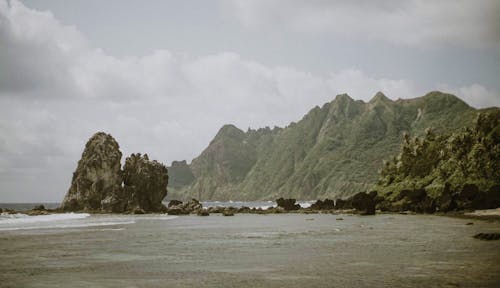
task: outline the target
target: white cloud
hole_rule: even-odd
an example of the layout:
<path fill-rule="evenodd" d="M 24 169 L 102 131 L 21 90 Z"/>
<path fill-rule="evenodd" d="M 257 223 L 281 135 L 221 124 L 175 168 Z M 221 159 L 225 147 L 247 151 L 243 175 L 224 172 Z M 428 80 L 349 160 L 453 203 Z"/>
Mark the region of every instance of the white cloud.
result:
<path fill-rule="evenodd" d="M 468 103 L 477 108 L 484 108 L 489 107 L 500 106 L 500 93 L 492 89 L 489 89 L 479 84 L 475 83 L 470 85 L 456 88 L 446 84 L 442 84 L 438 85 L 438 89 L 442 90 L 447 91 L 458 96 Z"/>
<path fill-rule="evenodd" d="M 451 45 L 463 47 L 483 48 L 500 47 L 500 2 L 495 0 L 480 0 L 476 1 L 460 0 L 444 0 L 440 1 L 422 0 L 401 1 L 395 0 L 373 1 L 322 1 L 278 0 L 258 0 L 252 1 L 239 0 L 225 2 L 226 12 L 234 15 L 244 24 L 249 27 L 258 29 L 273 26 L 300 33 L 327 35 L 331 34 L 357 38 L 381 40 L 396 44 L 424 47 L 432 45 Z"/>
<path fill-rule="evenodd" d="M 198 58 L 174 54 L 166 50 L 158 50 L 143 57 L 117 58 L 91 47 L 76 28 L 62 25 L 51 13 L 32 10 L 13 0 L 9 8 L 5 1 L 0 1 L 0 112 L 0 179 L 1 201 L 27 201 L 60 200 L 65 193 L 85 141 L 95 132 L 101 130 L 111 133 L 118 141 L 125 156 L 133 152 L 147 152 L 150 156 L 168 164 L 171 160 L 190 159 L 199 154 L 223 124 L 233 123 L 242 128 L 283 125 L 298 119 L 311 108 L 332 100 L 336 94 L 348 92 L 354 98 L 368 100 L 379 90 L 392 98 L 407 98 L 424 94 L 411 81 L 404 79 L 388 79 L 369 76 L 357 69 L 347 69 L 324 76 L 316 75 L 290 67 L 270 67 L 229 52 L 220 53 Z M 462 96 L 483 94 L 468 99 L 481 105 L 491 96 L 477 87 L 458 89 Z"/>

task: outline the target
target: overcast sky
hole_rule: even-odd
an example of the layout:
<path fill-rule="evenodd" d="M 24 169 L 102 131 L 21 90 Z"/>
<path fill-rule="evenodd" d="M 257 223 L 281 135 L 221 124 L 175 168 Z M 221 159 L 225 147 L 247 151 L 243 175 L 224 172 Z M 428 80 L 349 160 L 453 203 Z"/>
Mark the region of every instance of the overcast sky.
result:
<path fill-rule="evenodd" d="M 233 1 L 101 1 L 93 0 L 71 1 L 34 1 L 0 0 L 0 202 L 60 201 L 69 187 L 72 175 L 87 139 L 98 130 L 108 132 L 118 140 L 125 157 L 133 152 L 143 152 L 168 165 L 174 160 L 190 160 L 202 151 L 223 124 L 232 123 L 242 129 L 286 125 L 301 118 L 311 108 L 332 100 L 336 94 L 347 93 L 356 99 L 368 100 L 379 90 L 392 99 L 418 97 L 434 89 L 456 94 L 474 107 L 500 106 L 500 1 L 398 1 L 295 1 L 291 0 Z"/>

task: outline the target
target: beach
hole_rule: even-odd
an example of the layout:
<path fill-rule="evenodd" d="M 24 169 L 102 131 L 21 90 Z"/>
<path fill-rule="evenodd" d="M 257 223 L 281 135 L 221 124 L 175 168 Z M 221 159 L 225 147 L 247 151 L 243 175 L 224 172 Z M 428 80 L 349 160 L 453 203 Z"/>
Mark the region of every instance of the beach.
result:
<path fill-rule="evenodd" d="M 238 214 L 233 217 L 214 215 L 209 217 L 189 216 L 172 216 L 161 214 L 137 215 L 93 215 L 81 213 L 56 215 L 59 219 L 40 221 L 32 219 L 23 223 L 0 223 L 0 281 L 0 287 L 389 287 L 497 287 L 500 282 L 500 241 L 479 241 L 471 236 L 481 232 L 500 232 L 500 223 L 427 215 L 410 215 L 388 214 L 372 216 L 317 214 L 287 214 L 265 215 Z"/>

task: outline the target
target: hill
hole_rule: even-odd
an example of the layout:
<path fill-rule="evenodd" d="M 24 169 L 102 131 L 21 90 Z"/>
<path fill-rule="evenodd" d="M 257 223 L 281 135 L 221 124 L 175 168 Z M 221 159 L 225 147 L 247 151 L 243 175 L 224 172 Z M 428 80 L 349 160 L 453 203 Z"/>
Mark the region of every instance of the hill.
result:
<path fill-rule="evenodd" d="M 378 179 L 378 172 L 382 166 L 382 160 L 397 154 L 404 134 L 415 136 L 424 135 L 426 129 L 430 127 L 437 133 L 448 133 L 463 127 L 471 127 L 478 112 L 454 95 L 437 92 L 432 92 L 418 98 L 392 101 L 379 91 L 369 102 L 351 99 L 347 94 L 339 95 L 332 101 L 309 111 L 301 120 L 284 128 L 264 128 L 245 132 L 232 125 L 224 125 L 204 151 L 192 161 L 189 167 L 194 177 L 190 183 L 169 188 L 170 198 L 183 199 L 193 197 L 205 200 L 266 200 L 281 197 L 290 197 L 299 199 L 344 198 L 359 192 L 371 189 Z"/>

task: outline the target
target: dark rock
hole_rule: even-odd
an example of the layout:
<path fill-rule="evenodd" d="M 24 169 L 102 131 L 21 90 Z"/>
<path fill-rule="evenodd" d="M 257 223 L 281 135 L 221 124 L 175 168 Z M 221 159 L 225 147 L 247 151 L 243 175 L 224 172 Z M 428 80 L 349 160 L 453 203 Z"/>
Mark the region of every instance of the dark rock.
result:
<path fill-rule="evenodd" d="M 360 192 L 351 197 L 350 200 L 352 204 L 352 207 L 358 211 L 361 215 L 374 215 L 375 213 L 375 202 L 372 196 L 364 192 Z"/>
<path fill-rule="evenodd" d="M 473 225 L 475 223 L 471 222 L 467 222 L 469 223 L 466 223 L 466 225 Z"/>
<path fill-rule="evenodd" d="M 450 189 L 450 185 L 446 182 L 444 189 L 439 197 L 436 202 L 437 202 L 437 207 L 440 212 L 447 212 L 456 210 L 457 206 L 455 199 L 455 197 L 451 191 Z"/>
<path fill-rule="evenodd" d="M 142 156 L 139 154 L 133 154 L 126 159 L 123 169 L 123 176 L 124 190 L 128 201 L 127 205 L 128 209 L 135 209 L 136 206 L 147 212 L 160 212 L 163 208 L 162 200 L 164 199 L 167 194 L 168 174 L 167 168 L 162 164 L 154 160 L 150 161 L 147 155 Z"/>
<path fill-rule="evenodd" d="M 138 207 L 137 207 L 133 210 L 133 214 L 145 214 L 146 212 L 142 209 Z"/>
<path fill-rule="evenodd" d="M 419 202 L 415 204 L 412 211 L 414 211 L 418 213 L 434 213 L 436 210 L 436 201 L 430 197 L 427 196 Z"/>
<path fill-rule="evenodd" d="M 188 201 L 188 202 L 184 204 L 185 209 L 186 209 L 191 212 L 196 211 L 200 209 L 202 209 L 202 204 L 196 199 L 192 198 L 192 199 Z"/>
<path fill-rule="evenodd" d="M 241 207 L 236 211 L 239 213 L 250 213 L 251 211 L 251 209 L 249 207 L 243 206 Z"/>
<path fill-rule="evenodd" d="M 186 210 L 181 207 L 177 206 L 173 206 L 175 207 L 168 208 L 167 213 L 169 215 L 186 215 L 190 214 L 190 212 Z"/>
<path fill-rule="evenodd" d="M 277 204 L 278 207 L 282 207 L 285 211 L 298 210 L 300 209 L 300 205 L 298 204 L 296 204 L 296 199 L 288 199 L 280 198 L 276 200 Z"/>
<path fill-rule="evenodd" d="M 335 209 L 339 210 L 352 209 L 352 204 L 349 200 L 337 199 L 335 202 Z"/>
<path fill-rule="evenodd" d="M 335 209 L 335 204 L 334 200 L 328 199 L 323 200 L 325 201 L 319 200 L 318 200 L 310 206 L 310 209 L 315 210 L 331 210 Z"/>
<path fill-rule="evenodd" d="M 39 205 L 35 206 L 32 210 L 35 210 L 42 211 L 46 210 L 44 206 L 45 205 Z"/>
<path fill-rule="evenodd" d="M 93 211 L 103 210 L 101 203 L 103 200 L 114 195 L 120 195 L 122 191 L 122 176 L 120 163 L 122 155 L 119 149 L 119 146 L 115 139 L 110 135 L 102 132 L 98 132 L 91 137 L 87 143 L 73 175 L 71 185 L 61 205 L 62 210 L 67 211 L 78 211 L 82 210 Z"/>
<path fill-rule="evenodd" d="M 473 237 L 477 239 L 484 240 L 500 240 L 500 233 L 480 233 L 473 236 Z"/>
<path fill-rule="evenodd" d="M 234 212 L 233 211 L 229 209 L 225 209 L 224 211 L 223 209 L 222 215 L 225 216 L 234 216 Z"/>
<path fill-rule="evenodd" d="M 3 209 L 1 207 L 0 209 L 0 213 L 3 213 Z"/>
<path fill-rule="evenodd" d="M 338 221 L 340 221 L 345 220 L 341 217 L 335 219 Z"/>
<path fill-rule="evenodd" d="M 176 206 L 184 204 L 182 203 L 184 202 L 177 200 L 171 200 L 168 204 L 168 208 L 173 207 L 171 206 Z"/>
<path fill-rule="evenodd" d="M 483 209 L 492 209 L 499 208 L 500 206 L 500 185 L 494 185 L 485 193 L 485 197 L 484 201 L 485 203 L 483 207 L 486 207 Z"/>
<path fill-rule="evenodd" d="M 218 207 L 210 207 L 207 209 L 209 213 L 222 213 L 225 208 L 220 206 L 216 206 Z"/>
<path fill-rule="evenodd" d="M 455 196 L 454 194 L 454 198 L 456 205 L 456 210 L 468 210 L 476 208 L 480 209 L 480 202 L 483 202 L 481 198 L 484 198 L 484 194 L 480 192 L 477 186 L 473 184 L 465 184 L 459 192 Z"/>
<path fill-rule="evenodd" d="M 202 204 L 197 200 L 193 198 L 194 199 L 192 199 L 185 203 L 178 201 L 172 203 L 172 200 L 169 204 L 169 208 L 167 208 L 167 213 L 170 215 L 179 215 L 196 214 L 201 210 L 203 210 Z M 215 212 L 210 211 L 210 210 L 206 212 L 213 213 Z"/>
<path fill-rule="evenodd" d="M 210 215 L 208 211 L 204 209 L 200 209 L 199 211 L 198 209 L 197 215 L 200 216 L 208 216 Z"/>

